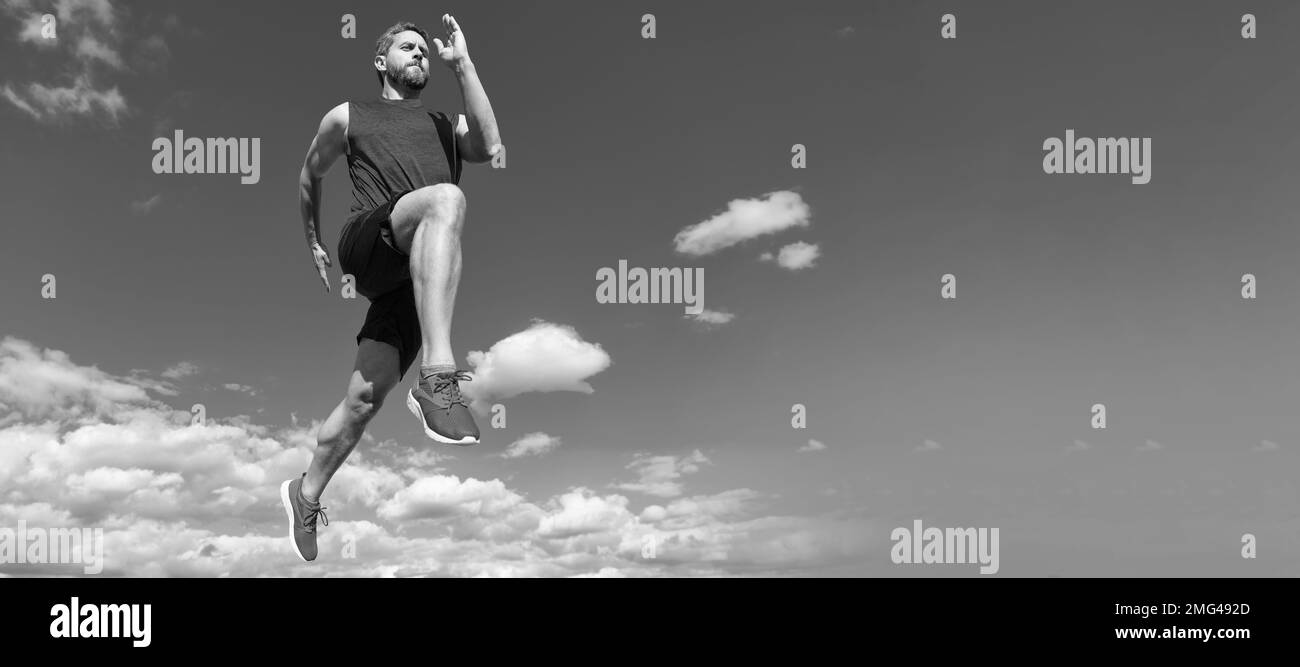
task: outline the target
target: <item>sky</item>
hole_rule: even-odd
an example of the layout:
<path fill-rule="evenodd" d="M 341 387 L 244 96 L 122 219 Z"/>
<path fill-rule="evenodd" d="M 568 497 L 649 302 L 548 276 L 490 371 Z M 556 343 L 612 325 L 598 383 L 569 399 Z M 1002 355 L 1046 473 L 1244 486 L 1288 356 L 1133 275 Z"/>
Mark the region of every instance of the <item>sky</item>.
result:
<path fill-rule="evenodd" d="M 912 526 L 1000 528 L 1000 576 L 1294 576 L 1300 573 L 1298 490 L 1300 359 L 1291 335 L 1300 323 L 1294 204 L 1299 7 L 1287 2 L 707 2 L 476 3 L 465 8 L 388 2 L 229 3 L 0 0 L 0 170 L 10 222 L 0 261 L 0 525 L 102 527 L 106 576 L 981 576 L 972 564 L 894 564 L 892 530 Z M 325 493 L 320 559 L 299 564 L 285 539 L 278 484 L 306 470 L 320 423 L 343 397 L 367 303 L 340 295 L 336 243 L 352 197 L 343 161 L 323 181 L 322 231 L 335 266 L 327 294 L 313 268 L 298 207 L 298 170 L 323 114 L 338 103 L 379 96 L 371 64 L 375 37 L 392 22 L 411 19 L 440 36 L 443 12 L 456 16 L 500 127 L 507 165 L 467 164 L 460 183 L 469 203 L 451 344 L 479 409 L 504 406 L 504 428 L 480 411 L 481 444 L 459 449 L 428 441 L 396 390 Z M 1152 138 L 1151 182 L 1137 186 L 1124 174 L 1044 174 L 1044 140 L 1076 136 Z M 260 177 L 253 185 L 232 174 L 154 174 L 152 141 L 180 129 L 185 136 L 258 138 Z M 629 266 L 704 269 L 704 314 L 688 318 L 682 304 L 598 303 L 598 271 Z M 464 113 L 453 74 L 437 65 L 422 98 L 430 109 Z M 0 564 L 3 575 L 69 573 L 69 565 Z M 1242 39 L 1241 14 L 1257 17 L 1258 38 Z M 941 38 L 941 16 L 956 14 L 956 39 Z M 57 17 L 57 38 L 41 37 L 42 14 Z M 1241 298 L 1245 273 L 1257 277 L 1257 298 Z M 941 298 L 944 275 L 956 276 L 956 298 Z M 1106 428 L 1094 428 L 1093 404 L 1106 406 Z M 356 18 L 356 38 L 342 36 L 344 14 Z M 654 39 L 642 37 L 645 14 L 654 14 Z M 1254 559 L 1241 554 L 1247 533 L 1258 547 Z"/>

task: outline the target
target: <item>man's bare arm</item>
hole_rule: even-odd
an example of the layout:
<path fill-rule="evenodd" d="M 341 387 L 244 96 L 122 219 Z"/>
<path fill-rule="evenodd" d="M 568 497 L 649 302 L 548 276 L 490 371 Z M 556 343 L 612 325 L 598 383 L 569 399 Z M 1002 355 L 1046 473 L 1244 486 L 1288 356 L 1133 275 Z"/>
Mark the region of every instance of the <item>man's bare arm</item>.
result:
<path fill-rule="evenodd" d="M 332 264 L 320 240 L 321 181 L 332 166 L 347 150 L 348 104 L 343 103 L 330 110 L 324 117 L 308 151 L 300 175 L 300 205 L 307 241 L 320 276 L 328 292 L 329 284 L 325 267 Z"/>
<path fill-rule="evenodd" d="M 464 116 L 468 122 L 457 119 L 455 131 L 458 151 L 463 161 L 475 163 L 488 161 L 503 149 L 495 117 L 487 96 L 468 52 L 467 39 L 453 16 L 444 13 L 442 19 L 448 38 L 445 46 L 441 39 L 433 38 L 433 45 L 440 60 L 452 70 L 457 79 L 466 110 Z"/>
<path fill-rule="evenodd" d="M 459 148 L 465 161 L 473 163 L 488 162 L 501 148 L 501 139 L 495 117 L 488 98 L 471 60 L 467 57 L 453 70 L 457 78 L 465 105 L 466 128 L 459 128 L 458 135 Z"/>

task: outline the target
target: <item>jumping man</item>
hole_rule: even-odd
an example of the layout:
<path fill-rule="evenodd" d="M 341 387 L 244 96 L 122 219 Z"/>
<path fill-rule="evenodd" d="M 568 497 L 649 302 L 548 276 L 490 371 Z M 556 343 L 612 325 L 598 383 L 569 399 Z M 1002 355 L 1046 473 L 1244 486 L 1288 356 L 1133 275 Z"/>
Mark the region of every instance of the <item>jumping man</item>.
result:
<path fill-rule="evenodd" d="M 317 557 L 316 520 L 329 524 L 319 500 L 326 485 L 353 449 L 370 421 L 420 352 L 420 373 L 405 401 L 429 437 L 445 444 L 470 445 L 478 442 L 479 432 L 457 383 L 472 379 L 456 367 L 450 343 L 450 329 L 461 266 L 461 231 L 466 215 L 466 200 L 459 186 L 462 162 L 486 163 L 503 149 L 491 106 L 467 51 L 466 39 L 452 15 L 442 16 L 448 43 L 433 39 L 436 58 L 452 70 L 459 84 L 466 111 L 453 121 L 444 113 L 425 107 L 419 97 L 431 74 L 428 34 L 413 23 L 401 22 L 385 30 L 378 40 L 373 64 L 382 89 L 380 98 L 342 103 L 327 112 L 307 153 L 300 177 L 301 208 L 307 239 L 318 273 L 328 293 L 330 287 L 326 267 L 333 265 L 320 239 L 321 180 L 339 157 L 346 154 L 354 201 L 337 245 L 341 270 L 355 278 L 357 291 L 370 301 L 366 317 L 357 337 L 358 351 L 345 396 L 318 430 L 316 451 L 307 473 L 281 484 L 281 498 L 290 522 L 290 537 L 295 553 L 306 562 Z"/>

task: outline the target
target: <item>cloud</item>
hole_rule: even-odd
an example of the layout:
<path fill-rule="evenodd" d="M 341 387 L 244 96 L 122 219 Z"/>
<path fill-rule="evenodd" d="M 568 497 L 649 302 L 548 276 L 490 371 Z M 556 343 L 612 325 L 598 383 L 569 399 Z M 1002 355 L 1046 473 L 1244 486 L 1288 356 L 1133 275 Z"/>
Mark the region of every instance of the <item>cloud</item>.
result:
<path fill-rule="evenodd" d="M 332 521 L 320 530 L 320 559 L 308 566 L 297 561 L 286 540 L 278 492 L 279 482 L 298 476 L 309 464 L 321 421 L 282 427 L 254 423 L 245 416 L 191 425 L 188 413 L 170 408 L 133 383 L 150 378 L 122 378 L 73 361 L 66 354 L 8 336 L 0 342 L 0 414 L 8 415 L 0 428 L 0 526 L 101 528 L 104 536 L 104 576 L 188 577 L 335 576 L 378 577 L 433 576 L 480 577 L 515 576 L 707 576 L 783 574 L 859 562 L 881 548 L 874 523 L 816 516 L 764 515 L 765 497 L 747 487 L 681 498 L 680 479 L 709 461 L 698 450 L 687 456 L 639 454 L 631 466 L 644 483 L 674 496 L 670 502 L 641 510 L 625 495 L 575 487 L 534 500 L 503 482 L 428 469 L 437 460 L 423 444 L 405 446 L 391 439 L 354 452 L 332 480 L 322 500 Z M 82 574 L 81 566 L 0 564 L 0 574 Z M 656 546 L 653 558 L 642 555 L 648 539 Z M 90 412 L 95 419 L 65 419 Z"/>
<path fill-rule="evenodd" d="M 825 450 L 827 448 L 825 444 L 815 439 L 810 439 L 807 445 L 802 446 L 796 451 L 801 452 L 812 452 Z"/>
<path fill-rule="evenodd" d="M 854 26 L 845 26 L 840 28 L 835 31 L 835 35 L 841 39 L 850 37 L 856 32 Z"/>
<path fill-rule="evenodd" d="M 144 200 L 135 201 L 131 203 L 131 208 L 135 213 L 142 214 L 146 214 L 152 211 L 158 204 L 161 200 L 162 194 L 156 194 Z"/>
<path fill-rule="evenodd" d="M 536 320 L 531 326 L 496 343 L 487 351 L 471 351 L 466 358 L 473 370 L 473 380 L 462 387 L 463 394 L 473 399 L 475 410 L 485 412 L 494 400 L 510 398 L 528 392 L 572 391 L 589 394 L 595 391 L 585 380 L 611 366 L 611 359 L 598 343 L 585 342 L 573 327 Z"/>
<path fill-rule="evenodd" d="M 238 392 L 247 394 L 251 396 L 255 396 L 258 394 L 257 390 L 250 386 L 236 383 L 226 383 L 221 386 L 226 390 Z"/>
<path fill-rule="evenodd" d="M 1280 446 L 1276 443 L 1268 440 L 1262 440 L 1258 445 L 1252 448 L 1252 451 L 1261 452 L 1272 451 L 1276 451 L 1280 450 Z"/>
<path fill-rule="evenodd" d="M 734 313 L 704 309 L 700 313 L 694 314 L 687 314 L 682 317 L 693 320 L 704 325 L 708 328 L 716 328 L 731 322 L 735 317 Z"/>
<path fill-rule="evenodd" d="M 51 47 L 57 44 L 57 38 L 46 38 L 43 33 L 45 24 L 43 18 L 44 14 L 38 12 L 34 12 L 29 14 L 21 20 L 21 29 L 18 36 L 20 42 L 29 42 L 44 47 Z"/>
<path fill-rule="evenodd" d="M 1164 449 L 1164 445 L 1156 441 L 1149 439 L 1147 439 L 1144 444 L 1138 447 L 1136 451 L 1140 452 L 1157 451 Z"/>
<path fill-rule="evenodd" d="M 1067 452 L 1086 451 L 1092 448 L 1090 444 L 1084 441 L 1077 439 L 1075 439 L 1071 445 L 1065 448 Z"/>
<path fill-rule="evenodd" d="M 199 370 L 198 366 L 193 363 L 186 361 L 182 361 L 166 369 L 161 374 L 162 377 L 175 380 L 184 377 L 196 374 Z"/>
<path fill-rule="evenodd" d="M 146 390 L 130 382 L 120 380 L 101 370 L 75 366 L 65 352 L 54 350 L 43 350 L 28 342 L 11 336 L 0 339 L 0 407 L 0 414 L 7 413 L 5 419 L 57 420 L 100 419 L 110 416 L 120 405 L 145 406 L 153 403 Z"/>
<path fill-rule="evenodd" d="M 0 95 L 20 109 L 39 121 L 61 121 L 80 116 L 94 116 L 97 110 L 103 112 L 111 122 L 116 123 L 119 117 L 127 111 L 126 102 L 116 86 L 110 89 L 99 89 L 94 87 L 87 76 L 78 76 L 71 86 L 47 86 L 39 82 L 28 83 L 25 94 L 7 84 L 0 88 Z"/>
<path fill-rule="evenodd" d="M 697 448 L 688 456 L 682 457 L 667 455 L 657 455 L 639 454 L 626 467 L 637 472 L 639 478 L 637 482 L 615 484 L 614 488 L 657 496 L 666 497 L 679 496 L 682 492 L 682 485 L 678 480 L 684 475 L 698 472 L 700 465 L 711 463 Z"/>
<path fill-rule="evenodd" d="M 796 227 L 807 227 L 809 223 L 810 209 L 799 194 L 791 191 L 777 191 L 756 199 L 735 199 L 728 203 L 728 210 L 700 223 L 683 228 L 674 238 L 676 251 L 687 255 L 700 256 L 708 255 L 750 239 Z"/>
<path fill-rule="evenodd" d="M 533 432 L 524 436 L 510 445 L 500 456 L 504 458 L 516 458 L 529 455 L 541 455 L 552 451 L 558 447 L 561 443 L 560 439 L 541 432 Z"/>
<path fill-rule="evenodd" d="M 941 451 L 942 447 L 940 444 L 932 440 L 927 439 L 919 446 L 913 448 L 913 452 L 924 452 Z"/>
<path fill-rule="evenodd" d="M 115 49 L 105 44 L 92 35 L 87 34 L 80 37 L 77 42 L 77 55 L 87 58 L 101 61 L 115 69 L 121 69 L 123 65 L 122 58 Z"/>
<path fill-rule="evenodd" d="M 41 33 L 44 26 L 43 14 L 33 13 L 32 3 L 11 1 L 0 5 L 0 11 L 19 20 L 21 26 L 18 36 L 20 42 L 34 43 L 41 47 L 56 46 L 70 57 L 57 59 L 55 70 L 43 65 L 39 70 L 51 79 L 25 82 L 5 81 L 0 87 L 0 95 L 15 107 L 41 123 L 62 123 L 85 118 L 96 118 L 115 126 L 130 110 L 127 101 L 117 85 L 100 81 L 104 74 L 121 72 L 127 70 L 121 47 L 132 43 L 123 32 L 123 27 L 113 6 L 108 0 L 56 0 L 54 7 L 56 38 L 46 39 Z M 146 41 L 150 52 L 156 54 L 166 48 L 160 37 L 155 36 Z"/>
<path fill-rule="evenodd" d="M 810 244 L 803 242 L 798 242 L 781 247 L 775 258 L 769 251 L 759 256 L 760 261 L 772 261 L 774 258 L 779 266 L 788 270 L 795 271 L 813 267 L 815 260 L 819 258 L 820 254 L 819 246 L 815 244 Z"/>

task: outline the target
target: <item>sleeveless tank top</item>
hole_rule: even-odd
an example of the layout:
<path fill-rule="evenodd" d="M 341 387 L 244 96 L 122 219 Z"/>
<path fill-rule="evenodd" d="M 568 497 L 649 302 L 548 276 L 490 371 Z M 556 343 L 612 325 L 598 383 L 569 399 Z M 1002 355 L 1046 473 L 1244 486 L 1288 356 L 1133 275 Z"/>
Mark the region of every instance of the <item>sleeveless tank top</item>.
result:
<path fill-rule="evenodd" d="M 379 98 L 371 101 L 349 102 L 348 145 L 347 165 L 353 186 L 353 199 L 348 220 L 387 203 L 394 195 L 439 183 L 459 184 L 462 162 L 456 147 L 454 123 L 446 114 L 425 108 L 420 99 L 394 100 Z"/>

